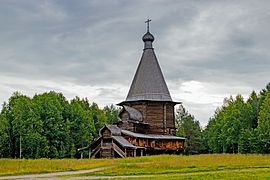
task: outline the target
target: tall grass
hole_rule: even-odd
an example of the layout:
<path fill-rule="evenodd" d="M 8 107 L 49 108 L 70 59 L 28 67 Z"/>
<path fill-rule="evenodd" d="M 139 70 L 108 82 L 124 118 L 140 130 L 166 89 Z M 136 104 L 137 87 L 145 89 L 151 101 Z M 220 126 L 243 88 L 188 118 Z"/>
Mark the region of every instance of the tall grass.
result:
<path fill-rule="evenodd" d="M 79 170 L 96 168 L 111 165 L 112 165 L 116 162 L 112 159 L 110 160 L 108 159 L 0 159 L 0 176 L 12 175 L 27 174 L 46 173 L 64 171 L 72 171 Z"/>
<path fill-rule="evenodd" d="M 165 174 L 183 173 L 204 172 L 214 171 L 241 170 L 255 168 L 267 168 L 270 172 L 270 155 L 251 155 L 229 154 L 214 154 L 210 155 L 205 155 L 183 156 L 170 155 L 152 156 L 137 158 L 119 159 L 116 165 L 109 169 L 105 170 L 101 172 L 95 172 L 90 174 L 101 175 L 142 175 Z"/>
<path fill-rule="evenodd" d="M 188 175 L 188 173 L 203 173 L 207 175 L 206 177 L 210 176 L 217 177 L 217 173 L 213 176 L 212 172 L 219 172 L 225 174 L 230 174 L 230 172 L 237 173 L 238 171 L 243 173 L 244 171 L 251 172 L 259 172 L 259 169 L 265 173 L 270 172 L 270 155 L 251 155 L 229 154 L 213 154 L 209 155 L 196 155 L 192 156 L 172 155 L 149 156 L 143 157 L 119 159 L 84 159 L 80 160 L 74 159 L 44 159 L 30 160 L 22 159 L 24 160 L 8 159 L 0 159 L 0 176 L 9 175 L 21 174 L 44 173 L 62 171 L 69 171 L 85 169 L 90 169 L 100 167 L 112 167 L 101 171 L 87 174 L 88 175 L 153 175 L 171 176 Z"/>

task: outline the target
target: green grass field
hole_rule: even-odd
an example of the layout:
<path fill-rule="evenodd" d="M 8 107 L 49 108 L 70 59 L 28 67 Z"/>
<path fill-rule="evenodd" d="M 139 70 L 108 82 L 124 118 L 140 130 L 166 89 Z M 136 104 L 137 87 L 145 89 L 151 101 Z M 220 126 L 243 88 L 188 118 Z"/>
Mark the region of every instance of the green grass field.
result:
<path fill-rule="evenodd" d="M 211 155 L 202 155 L 184 156 L 170 155 L 150 156 L 134 158 L 118 159 L 84 159 L 82 160 L 70 159 L 48 160 L 50 159 L 27 160 L 4 159 L 0 159 L 0 176 L 24 174 L 45 173 L 63 171 L 70 171 L 95 168 L 100 167 L 110 167 L 110 168 L 100 171 L 87 174 L 75 175 L 79 176 L 144 176 L 148 179 L 222 179 L 270 179 L 270 155 L 250 155 L 228 154 L 213 154 Z"/>
<path fill-rule="evenodd" d="M 105 167 L 109 165 L 114 165 L 116 160 L 110 159 L 57 159 L 20 159 L 22 160 L 16 159 L 0 159 L 0 176 L 14 175 L 31 174 L 47 173 L 65 171 L 71 171 L 87 169 L 91 169 L 101 167 Z"/>

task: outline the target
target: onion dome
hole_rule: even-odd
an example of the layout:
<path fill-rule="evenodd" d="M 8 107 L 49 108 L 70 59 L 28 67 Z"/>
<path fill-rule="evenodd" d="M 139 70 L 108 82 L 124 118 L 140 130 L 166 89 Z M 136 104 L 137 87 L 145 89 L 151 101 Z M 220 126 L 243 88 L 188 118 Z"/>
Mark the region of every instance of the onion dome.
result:
<path fill-rule="evenodd" d="M 142 39 L 144 42 L 149 41 L 153 42 L 154 40 L 154 36 L 148 31 L 142 38 Z"/>
<path fill-rule="evenodd" d="M 147 32 L 142 38 L 142 39 L 144 42 L 144 50 L 149 49 L 153 49 L 152 44 L 153 40 L 154 42 L 154 37 L 148 30 Z"/>

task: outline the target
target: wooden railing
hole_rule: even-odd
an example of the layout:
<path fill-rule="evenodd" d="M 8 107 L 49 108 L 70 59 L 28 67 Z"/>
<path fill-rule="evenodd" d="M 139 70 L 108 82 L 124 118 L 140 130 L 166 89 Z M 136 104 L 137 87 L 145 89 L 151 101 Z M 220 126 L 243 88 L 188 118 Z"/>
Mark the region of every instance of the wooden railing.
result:
<path fill-rule="evenodd" d="M 99 144 L 96 148 L 91 151 L 91 157 L 94 157 L 100 150 L 101 145 Z"/>
<path fill-rule="evenodd" d="M 113 144 L 113 147 L 114 151 L 118 153 L 122 158 L 125 157 L 126 157 L 126 153 L 121 150 L 121 148 L 119 148 L 115 143 L 111 143 Z"/>

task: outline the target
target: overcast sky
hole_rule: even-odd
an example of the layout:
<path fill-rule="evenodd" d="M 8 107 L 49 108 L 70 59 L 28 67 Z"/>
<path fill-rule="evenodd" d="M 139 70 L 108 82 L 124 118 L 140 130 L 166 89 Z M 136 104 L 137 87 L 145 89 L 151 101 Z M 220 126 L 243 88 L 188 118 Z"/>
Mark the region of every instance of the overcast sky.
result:
<path fill-rule="evenodd" d="M 102 106 L 121 102 L 125 99 L 142 53 L 143 45 L 141 38 L 146 30 L 145 21 L 148 17 L 152 19 L 150 30 L 155 37 L 154 48 L 171 94 L 174 101 L 181 101 L 188 111 L 192 114 L 205 126 L 217 107 L 222 105 L 223 99 L 231 95 L 242 94 L 246 99 L 252 90 L 259 91 L 270 81 L 270 50 L 270 0 L 251 1 L 247 0 L 216 1 L 198 0 L 138 0 L 134 1 L 118 0 L 0 0 L 0 103 L 6 102 L 14 91 L 18 91 L 29 96 L 52 90 L 63 93 L 69 100 L 75 96 L 86 97 Z"/>

